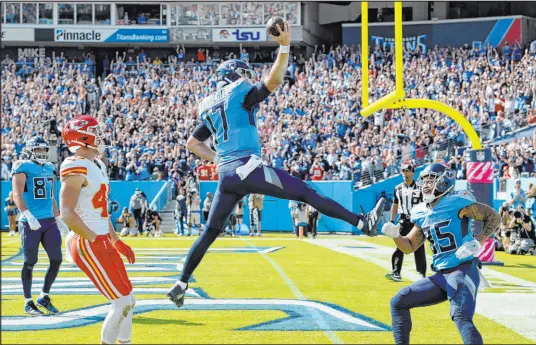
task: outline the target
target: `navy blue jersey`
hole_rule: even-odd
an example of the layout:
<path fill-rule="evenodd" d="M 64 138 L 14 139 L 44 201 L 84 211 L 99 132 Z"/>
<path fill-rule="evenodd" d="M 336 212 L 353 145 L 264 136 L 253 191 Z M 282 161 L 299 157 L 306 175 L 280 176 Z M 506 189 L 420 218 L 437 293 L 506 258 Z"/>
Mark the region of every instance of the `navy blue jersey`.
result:
<path fill-rule="evenodd" d="M 255 105 L 249 110 L 244 104 L 247 94 L 255 87 L 259 87 L 259 85 L 254 85 L 249 80 L 241 79 L 224 87 L 207 97 L 199 104 L 198 112 L 201 119 L 212 135 L 214 146 L 220 158 L 220 163 L 225 163 L 254 154 L 261 157 L 261 148 L 260 141 L 256 125 L 256 114 L 259 106 Z"/>
<path fill-rule="evenodd" d="M 23 173 L 27 176 L 24 192 L 22 196 L 27 207 L 34 217 L 38 219 L 42 219 L 54 217 L 53 210 L 53 205 L 54 193 L 53 189 L 56 176 L 56 171 L 54 165 L 49 162 L 41 165 L 31 160 L 19 160 L 14 163 L 13 168 L 13 174 Z M 20 220 L 25 220 L 23 216 Z"/>
<path fill-rule="evenodd" d="M 473 195 L 466 191 L 460 191 L 451 193 L 441 198 L 437 204 L 431 210 L 426 203 L 421 203 L 414 207 L 411 212 L 411 221 L 421 228 L 426 238 L 430 243 L 430 247 L 433 253 L 433 266 L 435 270 L 441 270 L 456 267 L 462 263 L 473 259 L 473 255 L 462 260 L 458 259 L 455 254 L 456 250 L 465 243 L 474 240 L 468 218 L 460 218 L 459 215 L 460 210 L 477 202 Z"/>

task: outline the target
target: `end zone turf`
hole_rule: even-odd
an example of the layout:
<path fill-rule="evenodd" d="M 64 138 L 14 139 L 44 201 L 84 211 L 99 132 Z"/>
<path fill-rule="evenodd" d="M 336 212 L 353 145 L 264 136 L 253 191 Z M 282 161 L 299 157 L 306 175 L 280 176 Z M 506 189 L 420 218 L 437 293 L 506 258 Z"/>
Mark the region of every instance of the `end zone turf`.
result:
<path fill-rule="evenodd" d="M 165 297 L 165 292 L 178 275 L 188 249 L 195 238 L 178 238 L 168 235 L 164 238 L 127 238 L 126 242 L 136 251 L 138 260 L 135 265 L 127 265 L 138 301 L 134 318 L 133 343 L 393 343 L 390 327 L 389 300 L 401 287 L 412 282 L 393 283 L 385 280 L 384 275 L 388 270 L 377 263 L 391 263 L 382 256 L 393 246 L 389 239 L 346 236 L 320 236 L 317 240 L 299 241 L 289 235 L 269 234 L 262 238 L 218 239 L 195 273 L 184 309 L 176 309 Z M 2 234 L 2 343 L 10 344 L 33 343 L 94 343 L 99 340 L 101 324 L 108 307 L 107 300 L 98 294 L 86 277 L 73 266 L 65 263 L 51 292 L 54 302 L 63 313 L 57 317 L 28 318 L 23 315 L 23 301 L 19 278 L 22 258 L 19 252 L 21 240 Z M 412 343 L 461 343 L 460 336 L 450 319 L 448 304 L 413 310 Z M 478 305 L 486 300 L 486 295 L 506 296 L 515 293 L 521 296 L 536 297 L 535 288 L 518 284 L 513 280 L 536 283 L 536 278 L 529 257 L 504 256 L 505 267 L 494 268 L 495 292 L 480 291 Z M 477 313 L 474 320 L 486 343 L 536 343 L 530 330 L 524 331 Z M 47 261 L 44 251 L 38 258 L 43 265 L 34 274 L 34 296 L 40 291 Z M 342 250 L 358 250 L 361 256 L 342 253 L 324 244 L 340 239 Z M 403 275 L 410 278 L 414 270 L 412 256 L 406 256 Z M 536 305 L 513 304 L 511 310 L 536 310 Z M 510 317 L 515 320 L 515 312 Z"/>

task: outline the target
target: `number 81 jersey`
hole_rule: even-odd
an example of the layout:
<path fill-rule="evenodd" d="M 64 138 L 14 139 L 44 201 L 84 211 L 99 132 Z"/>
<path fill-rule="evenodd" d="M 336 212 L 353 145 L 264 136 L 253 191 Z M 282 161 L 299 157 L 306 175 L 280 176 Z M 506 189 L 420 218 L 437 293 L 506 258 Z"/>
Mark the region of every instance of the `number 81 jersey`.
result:
<path fill-rule="evenodd" d="M 27 207 L 35 218 L 42 219 L 53 218 L 54 183 L 56 179 L 56 169 L 52 163 L 47 162 L 42 165 L 30 160 L 19 160 L 14 163 L 12 171 L 13 175 L 21 173 L 26 174 L 26 182 L 22 197 Z M 25 222 L 25 218 L 23 215 L 20 220 Z"/>
<path fill-rule="evenodd" d="M 411 214 L 411 221 L 422 229 L 426 239 L 430 242 L 430 247 L 433 254 L 433 269 L 436 271 L 456 267 L 466 261 L 472 260 L 473 256 L 470 256 L 462 260 L 458 259 L 455 254 L 456 250 L 465 243 L 473 239 L 472 232 L 470 228 L 470 222 L 468 218 L 459 218 L 459 214 L 460 210 L 472 204 L 476 203 L 474 196 L 467 191 L 460 191 L 451 193 L 441 198 L 432 210 L 424 203 L 420 203 L 413 208 Z"/>
<path fill-rule="evenodd" d="M 103 162 L 97 159 L 94 161 L 81 157 L 73 156 L 65 159 L 60 168 L 60 177 L 62 182 L 66 177 L 75 175 L 84 176 L 86 180 L 86 184 L 82 187 L 75 210 L 75 211 L 90 229 L 99 235 L 109 233 L 108 196 L 110 190 L 108 177 L 105 165 Z"/>

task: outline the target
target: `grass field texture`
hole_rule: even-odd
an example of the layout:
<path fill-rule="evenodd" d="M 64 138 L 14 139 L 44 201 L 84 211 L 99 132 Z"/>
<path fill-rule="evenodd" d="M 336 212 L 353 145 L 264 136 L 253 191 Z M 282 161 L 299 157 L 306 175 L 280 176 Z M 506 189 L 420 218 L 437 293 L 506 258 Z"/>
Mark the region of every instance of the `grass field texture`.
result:
<path fill-rule="evenodd" d="M 195 272 L 184 309 L 178 309 L 167 300 L 164 293 L 178 276 L 187 252 L 196 237 L 179 238 L 167 233 L 165 238 L 128 238 L 124 240 L 136 251 L 137 263 L 127 266 L 138 302 L 133 321 L 133 343 L 393 343 L 389 302 L 399 289 L 412 282 L 406 279 L 401 283 L 388 282 L 384 277 L 387 269 L 365 259 L 345 254 L 317 244 L 325 240 L 342 239 L 347 247 L 375 251 L 374 246 L 394 247 L 391 239 L 383 238 L 367 238 L 360 236 L 320 236 L 315 240 L 299 241 L 290 235 L 268 234 L 261 238 L 240 237 L 218 239 Z M 56 344 L 60 343 L 83 344 L 98 342 L 104 313 L 100 309 L 107 311 L 107 300 L 96 292 L 80 270 L 65 262 L 51 293 L 54 304 L 63 312 L 60 316 L 45 322 L 24 316 L 20 272 L 23 260 L 18 237 L 8 237 L 2 233 L 2 344 L 38 343 Z M 439 305 L 413 310 L 412 343 L 462 343 L 455 326 L 450 319 L 448 302 Z M 478 314 L 473 318 L 486 343 L 536 343 L 506 326 Z M 491 269 L 536 284 L 536 257 L 497 254 L 497 258 L 505 262 L 505 266 Z M 34 273 L 34 299 L 39 294 L 48 261 L 45 254 L 41 252 Z M 503 282 L 479 294 L 515 292 L 534 293 L 532 289 Z M 403 274 L 416 271 L 408 255 L 404 265 Z M 80 311 L 95 311 L 91 316 L 82 317 Z"/>

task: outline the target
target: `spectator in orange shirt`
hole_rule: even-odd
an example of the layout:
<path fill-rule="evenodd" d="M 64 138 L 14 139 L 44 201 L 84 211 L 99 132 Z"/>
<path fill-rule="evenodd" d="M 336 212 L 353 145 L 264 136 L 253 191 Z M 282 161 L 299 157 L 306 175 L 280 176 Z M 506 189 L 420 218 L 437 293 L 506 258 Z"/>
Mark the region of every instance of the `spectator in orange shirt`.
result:
<path fill-rule="evenodd" d="M 198 167 L 197 170 L 198 179 L 202 181 L 206 181 L 211 180 L 212 174 L 212 168 L 208 165 L 207 165 L 206 161 L 203 161 L 203 164 Z"/>

